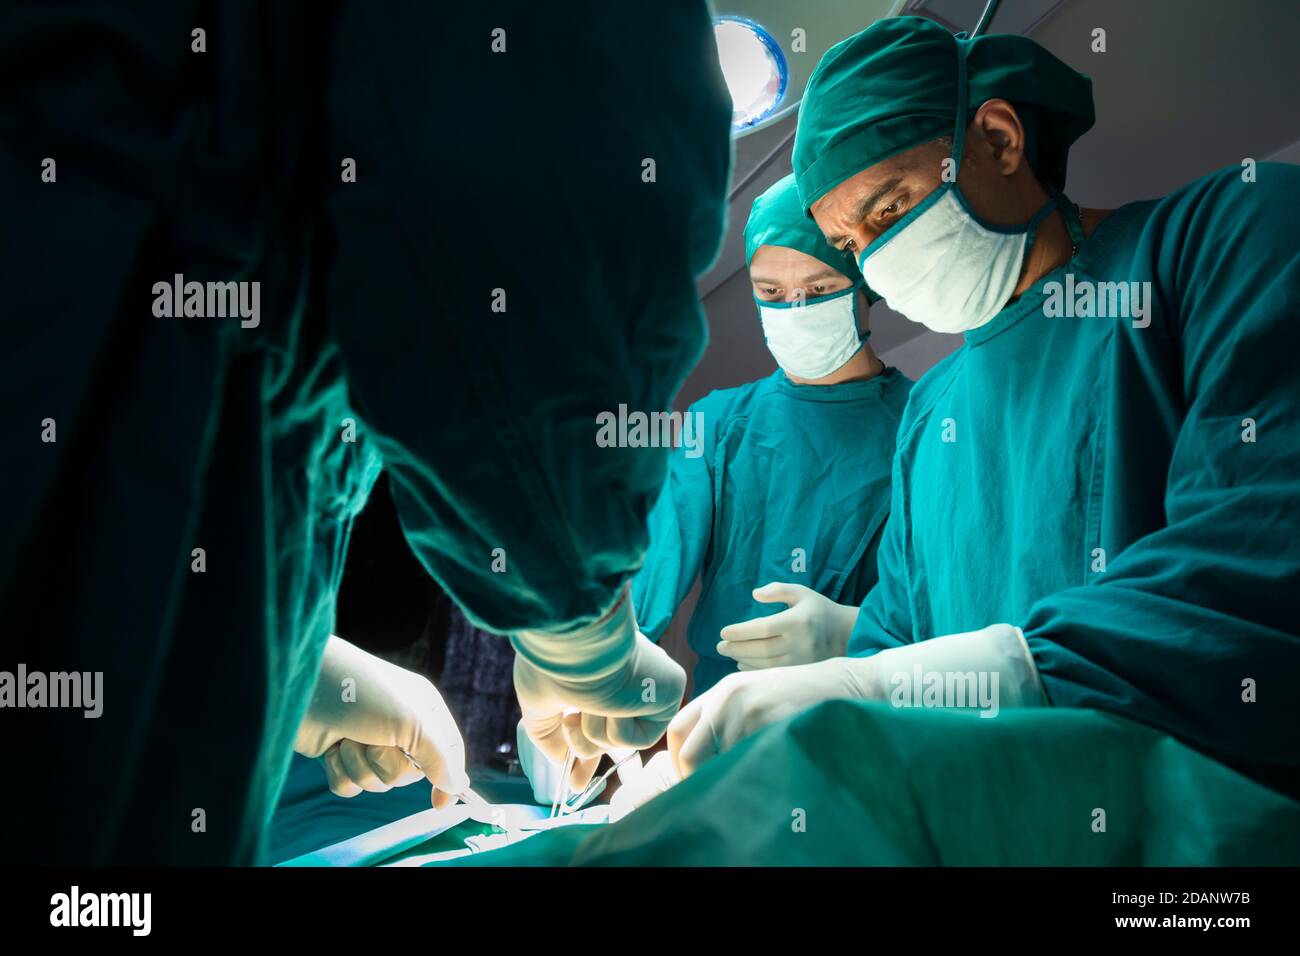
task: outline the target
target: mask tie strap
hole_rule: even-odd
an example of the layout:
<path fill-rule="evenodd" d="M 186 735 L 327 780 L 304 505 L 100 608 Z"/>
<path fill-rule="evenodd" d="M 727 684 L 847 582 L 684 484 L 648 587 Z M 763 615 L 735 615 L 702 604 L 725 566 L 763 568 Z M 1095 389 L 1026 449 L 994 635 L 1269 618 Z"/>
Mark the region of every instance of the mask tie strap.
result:
<path fill-rule="evenodd" d="M 1050 183 L 1046 183 L 1052 198 L 1052 204 L 1060 211 L 1073 245 L 1071 259 L 1075 256 L 1084 243 L 1086 238 L 1080 217 L 1080 212 L 1076 204 L 1069 200 L 1063 192 Z"/>
<path fill-rule="evenodd" d="M 1026 231 L 1028 235 L 1025 251 L 1026 255 L 1034 245 L 1040 225 L 1050 213 L 1058 208 L 1058 200 L 1054 196 L 1033 214 L 1026 227 Z"/>
<path fill-rule="evenodd" d="M 855 325 L 860 325 L 860 319 L 858 305 L 859 300 L 856 292 L 865 290 L 867 287 L 864 280 L 857 283 L 853 286 L 854 292 L 852 304 L 852 313 L 854 317 Z M 867 342 L 871 335 L 871 331 L 869 328 L 864 331 L 859 331 L 859 343 L 862 344 Z"/>
<path fill-rule="evenodd" d="M 965 34 L 959 34 L 955 37 L 958 65 L 957 77 L 958 85 L 955 125 L 953 137 L 953 148 L 951 156 L 954 164 L 953 180 L 954 184 L 959 176 L 964 147 L 964 140 L 967 122 L 966 117 L 968 105 L 968 80 L 966 55 Z"/>

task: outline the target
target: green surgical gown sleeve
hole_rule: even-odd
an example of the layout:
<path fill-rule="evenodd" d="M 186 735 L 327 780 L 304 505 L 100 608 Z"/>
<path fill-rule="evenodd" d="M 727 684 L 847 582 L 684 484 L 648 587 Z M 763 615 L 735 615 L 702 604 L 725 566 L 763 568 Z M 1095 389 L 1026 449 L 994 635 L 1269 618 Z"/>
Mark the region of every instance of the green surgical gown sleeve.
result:
<path fill-rule="evenodd" d="M 876 637 L 875 650 L 910 642 L 913 630 L 907 593 L 907 579 L 903 573 L 903 548 L 902 539 L 906 532 L 906 523 L 902 511 L 893 511 L 885 522 L 876 554 L 877 580 L 862 602 L 855 630 L 869 630 Z M 901 457 L 896 453 L 892 467 L 891 508 L 897 508 L 901 503 L 903 485 L 900 479 Z M 850 653 L 855 649 L 850 645 Z"/>
<path fill-rule="evenodd" d="M 1244 763 L 1290 790 L 1300 755 L 1300 723 L 1294 706 L 1278 709 L 1300 683 L 1300 393 L 1294 358 L 1300 312 L 1300 246 L 1295 235 L 1295 211 L 1300 208 L 1300 167 L 1260 165 L 1258 182 L 1245 183 L 1238 168 L 1205 178 L 1156 209 L 1136 258 L 1154 261 L 1153 286 L 1168 322 L 1140 329 L 1126 324 L 1124 335 L 1166 342 L 1168 349 L 1145 348 L 1139 356 L 1173 355 L 1182 375 L 1156 408 L 1117 409 L 1119 415 L 1172 415 L 1178 423 L 1167 474 L 1160 524 L 1112 557 L 1096 583 L 1049 594 L 1034 606 L 1022 626 L 1053 704 L 1120 711 L 1149 724 L 1169 730 L 1231 763 Z M 1122 474 L 1112 493 L 1125 494 Z"/>
<path fill-rule="evenodd" d="M 598 415 L 663 411 L 703 349 L 705 326 L 693 279 L 712 261 L 722 234 L 729 163 L 730 101 L 721 77 L 706 4 L 585 4 L 561 17 L 544 4 L 442 8 L 432 17 L 419 5 L 374 16 L 365 5 L 345 5 L 339 20 L 330 98 L 329 163 L 355 159 L 356 182 L 336 182 L 327 199 L 325 240 L 332 251 L 325 292 L 357 411 L 384 458 L 405 532 L 417 556 L 477 625 L 497 632 L 566 630 L 596 620 L 641 565 L 650 507 L 664 480 L 667 448 L 599 445 Z"/>
<path fill-rule="evenodd" d="M 321 192 L 322 73 L 333 9 L 227 0 L 219 7 L 181 0 L 167 4 L 6 5 L 0 9 L 0 60 L 13 64 L 0 88 L 0 278 L 7 291 L 6 315 L 28 319 L 0 323 L 0 461 L 7 507 L 0 525 L 0 619 L 5 620 L 6 665 L 102 677 L 102 711 L 90 720 L 76 707 L 5 710 L 4 736 L 17 743 L 25 783 L 0 792 L 0 818 L 12 823 L 0 848 L 3 863 L 228 865 L 256 863 L 330 628 L 349 530 L 379 470 L 379 457 L 364 434 L 343 440 L 348 395 L 336 343 L 319 310 L 307 307 L 311 229 Z M 241 281 L 257 290 L 258 320 L 247 324 L 218 305 L 199 316 L 158 309 L 154 283 Z M 207 29 L 207 53 L 193 52 L 191 29 Z M 32 426 L 47 418 L 58 425 L 47 445 Z M 39 176 L 44 156 L 56 161 L 46 182 Z"/>
<path fill-rule="evenodd" d="M 711 538 L 714 516 L 714 478 L 712 466 L 712 443 L 705 441 L 700 455 L 691 458 L 685 445 L 674 451 L 670 458 L 668 478 L 650 514 L 649 543 L 643 566 L 633 580 L 632 594 L 638 629 L 655 642 L 660 639 L 700 573 Z M 695 405 L 687 413 L 695 414 Z"/>

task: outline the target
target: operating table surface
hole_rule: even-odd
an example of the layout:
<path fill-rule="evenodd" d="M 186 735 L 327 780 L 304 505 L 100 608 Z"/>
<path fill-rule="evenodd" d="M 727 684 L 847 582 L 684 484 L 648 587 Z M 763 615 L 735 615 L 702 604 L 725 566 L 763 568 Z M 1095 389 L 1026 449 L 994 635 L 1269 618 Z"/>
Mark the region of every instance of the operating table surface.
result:
<path fill-rule="evenodd" d="M 316 761 L 295 756 L 272 824 L 269 861 L 280 866 L 416 866 L 485 851 L 512 843 L 555 825 L 549 819 L 549 808 L 536 805 L 527 779 L 485 769 L 471 773 L 475 789 L 509 818 L 508 829 L 469 819 L 469 808 L 461 804 L 438 810 L 430 809 L 428 785 L 415 784 L 382 793 L 365 793 L 345 800 L 328 791 L 323 770 Z M 595 805 L 563 818 L 563 825 L 604 823 L 607 807 Z"/>

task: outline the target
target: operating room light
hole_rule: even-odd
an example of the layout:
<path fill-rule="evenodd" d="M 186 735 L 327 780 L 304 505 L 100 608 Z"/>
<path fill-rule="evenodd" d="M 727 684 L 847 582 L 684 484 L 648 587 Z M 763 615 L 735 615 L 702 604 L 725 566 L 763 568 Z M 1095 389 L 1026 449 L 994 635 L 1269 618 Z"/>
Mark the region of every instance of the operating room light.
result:
<path fill-rule="evenodd" d="M 784 97 L 788 80 L 788 70 L 783 52 L 771 34 L 752 21 L 736 17 L 720 17 L 715 20 L 714 31 L 725 81 L 733 101 L 732 130 L 744 129 L 757 123 L 774 112 Z"/>

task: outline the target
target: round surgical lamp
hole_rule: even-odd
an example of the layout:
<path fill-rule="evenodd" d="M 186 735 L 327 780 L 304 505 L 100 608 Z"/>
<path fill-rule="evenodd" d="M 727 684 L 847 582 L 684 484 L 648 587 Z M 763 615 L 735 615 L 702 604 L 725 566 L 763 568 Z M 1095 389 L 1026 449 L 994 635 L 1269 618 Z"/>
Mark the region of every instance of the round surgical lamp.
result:
<path fill-rule="evenodd" d="M 883 17 L 897 14 L 908 0 L 806 0 L 797 4 L 784 0 L 715 0 L 714 30 L 722 72 L 733 101 L 732 137 L 743 137 L 792 115 L 797 109 L 809 76 L 824 53 L 835 43 Z"/>
<path fill-rule="evenodd" d="M 734 16 L 722 16 L 715 19 L 714 29 L 723 75 L 733 102 L 732 130 L 739 131 L 753 126 L 776 113 L 786 95 L 789 77 L 786 57 L 780 46 L 768 31 L 752 20 Z"/>

